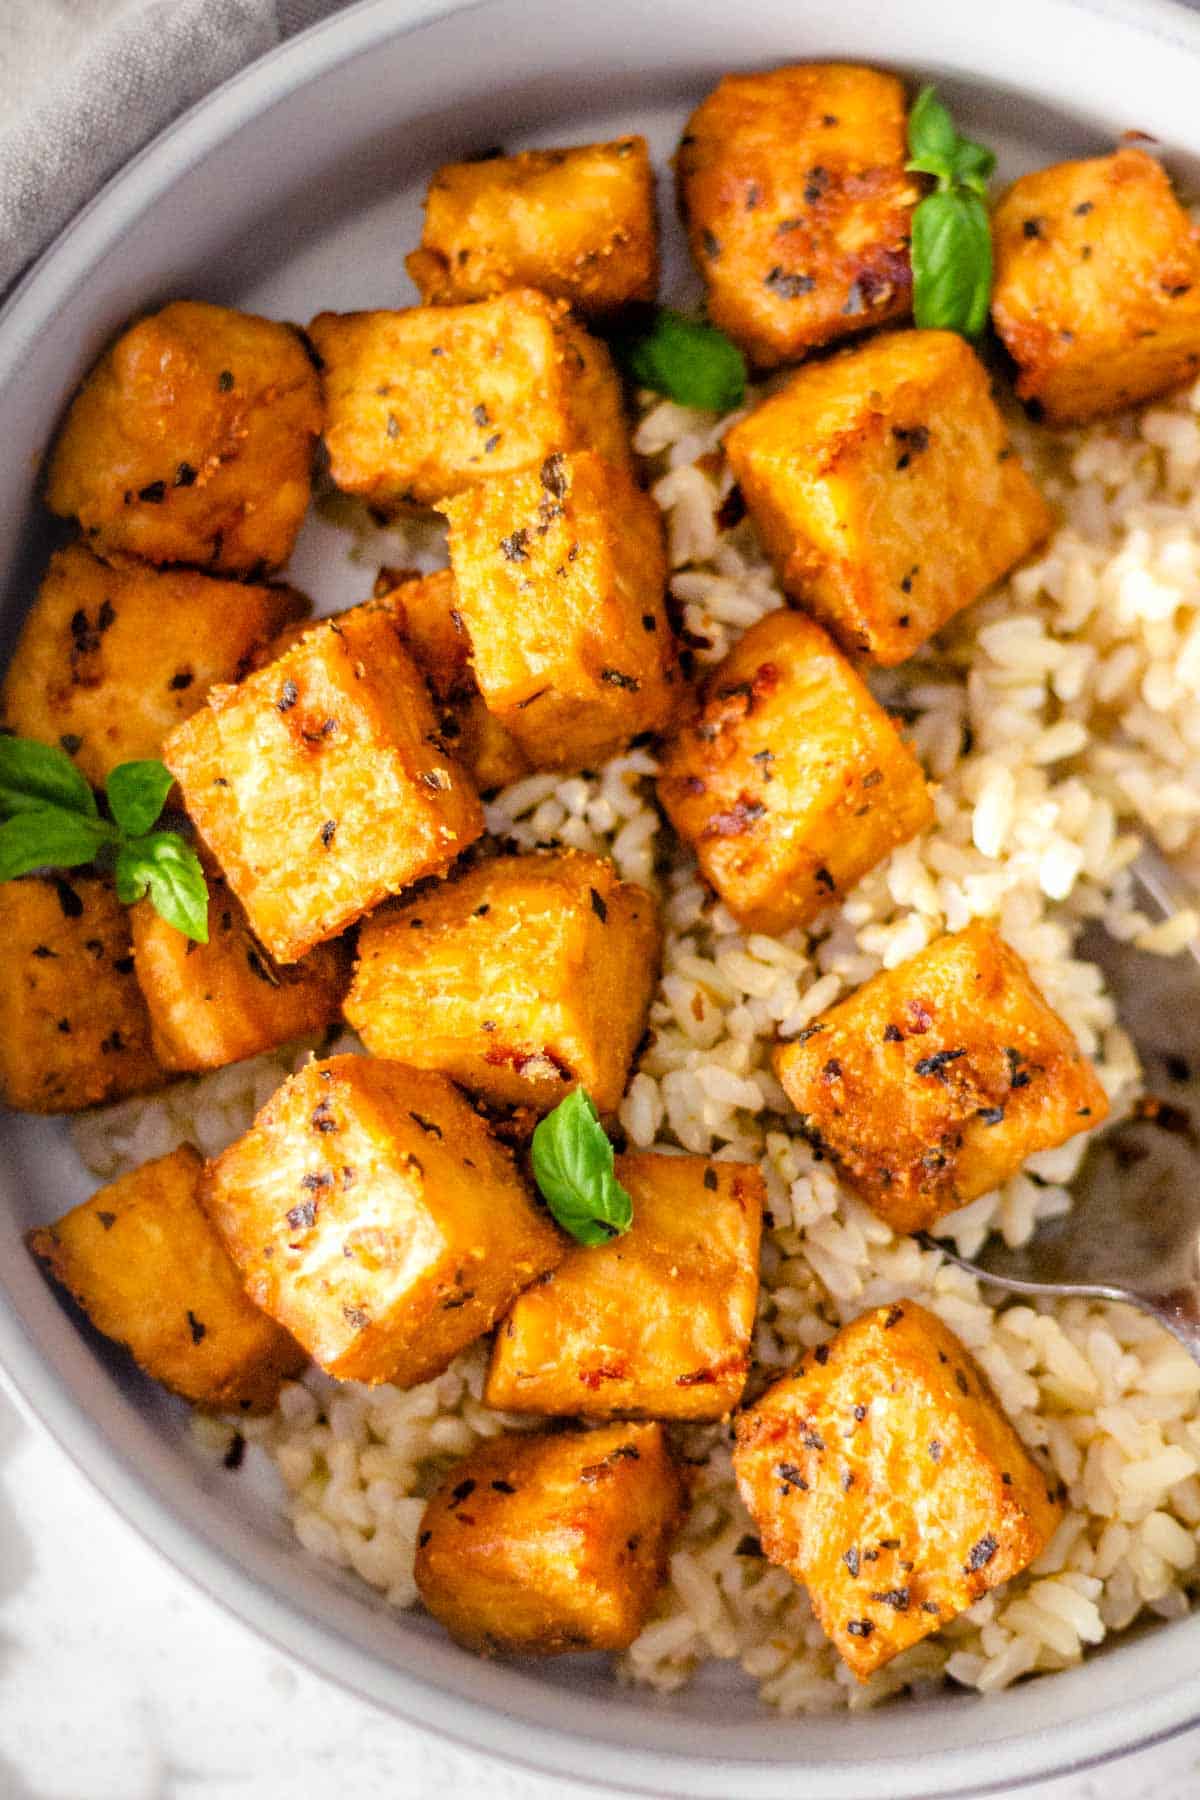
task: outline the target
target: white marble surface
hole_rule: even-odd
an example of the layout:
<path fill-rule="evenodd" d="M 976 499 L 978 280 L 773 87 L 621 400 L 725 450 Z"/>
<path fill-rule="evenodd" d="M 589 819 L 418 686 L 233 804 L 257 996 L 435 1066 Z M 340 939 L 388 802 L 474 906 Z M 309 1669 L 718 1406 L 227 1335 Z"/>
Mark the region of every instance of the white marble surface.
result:
<path fill-rule="evenodd" d="M 0 1800 L 327 1800 L 343 1794 L 358 1800 L 587 1800 L 597 1789 L 536 1778 L 458 1750 L 355 1700 L 261 1642 L 168 1567 L 99 1499 L 41 1429 L 23 1418 L 0 1386 Z M 1023 1789 L 1024 1800 L 1191 1800 L 1200 1792 L 1200 1732 L 1092 1773 Z"/>

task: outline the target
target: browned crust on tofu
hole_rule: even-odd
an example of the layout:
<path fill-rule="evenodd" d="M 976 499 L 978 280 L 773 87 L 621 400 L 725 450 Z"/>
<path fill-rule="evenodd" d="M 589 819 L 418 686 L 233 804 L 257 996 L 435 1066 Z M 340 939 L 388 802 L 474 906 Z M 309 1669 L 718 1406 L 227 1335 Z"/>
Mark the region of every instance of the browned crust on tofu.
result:
<path fill-rule="evenodd" d="M 29 1233 L 29 1247 L 103 1334 L 124 1345 L 146 1373 L 186 1399 L 212 1410 L 270 1411 L 283 1379 L 299 1372 L 306 1360 L 303 1350 L 245 1297 L 237 1271 L 199 1206 L 197 1195 L 204 1165 L 197 1151 L 186 1145 L 107 1184 L 55 1224 Z"/>
<path fill-rule="evenodd" d="M 67 748 L 86 778 L 98 788 L 121 762 L 158 757 L 166 735 L 200 707 L 213 684 L 240 680 L 272 637 L 310 611 L 307 600 L 291 588 L 219 580 L 187 569 L 159 569 L 125 560 L 110 567 L 79 543 L 56 552 L 24 625 L 0 692 L 4 726 L 19 735 Z"/>
<path fill-rule="evenodd" d="M 1109 156 L 1054 165 L 1021 177 L 1000 200 L 992 216 L 996 269 L 992 308 L 996 329 L 1018 368 L 1017 393 L 1051 424 L 1082 423 L 1130 407 L 1194 378 L 1200 368 L 1200 239 L 1160 163 L 1143 150 L 1125 146 Z"/>
<path fill-rule="evenodd" d="M 221 573 L 243 574 L 281 566 L 289 556 L 309 501 L 313 447 L 322 422 L 318 378 L 300 333 L 290 325 L 199 302 L 178 300 L 127 328 L 93 368 L 73 402 L 50 459 L 46 500 L 54 513 L 77 517 L 87 539 L 100 552 L 127 552 L 157 563 L 190 563 Z"/>
<path fill-rule="evenodd" d="M 376 1058 L 346 1055 L 307 1065 L 274 1094 L 247 1133 L 208 1166 L 201 1202 L 236 1262 L 252 1299 L 296 1337 L 325 1370 L 339 1379 L 410 1386 L 434 1377 L 505 1312 L 522 1288 L 559 1262 L 565 1246 L 503 1147 L 457 1089 L 444 1077 Z"/>
<path fill-rule="evenodd" d="M 775 1052 L 776 1073 L 812 1137 L 836 1162 L 843 1179 L 898 1232 L 921 1230 L 1015 1174 L 1027 1157 L 1101 1124 L 1108 1113 L 1107 1096 L 1069 1029 L 1043 998 L 1021 959 L 989 923 L 977 921 L 960 933 L 943 936 L 912 960 L 877 975 Z"/>
<path fill-rule="evenodd" d="M 686 1156 L 633 1152 L 616 1158 L 616 1175 L 633 1200 L 633 1222 L 627 1233 L 604 1246 L 571 1248 L 552 1276 L 523 1294 L 497 1332 L 485 1392 L 486 1403 L 505 1411 L 597 1417 L 634 1416 L 701 1420 L 721 1418 L 740 1398 L 746 1381 L 758 1288 L 758 1253 L 766 1185 L 757 1166 Z"/>
<path fill-rule="evenodd" d="M 768 1390 L 737 1422 L 734 1467 L 741 1495 L 755 1521 L 765 1554 L 806 1586 L 816 1617 L 860 1681 L 1029 1565 L 1047 1545 L 1062 1515 L 1059 1495 L 1019 1441 L 981 1370 L 958 1339 L 929 1311 L 907 1299 L 864 1314 Z"/>
<path fill-rule="evenodd" d="M 813 348 L 908 314 L 912 285 L 909 249 L 912 210 L 921 194 L 921 181 L 906 172 L 906 110 L 903 86 L 894 76 L 854 65 L 825 63 L 788 66 L 761 73 L 726 76 L 689 119 L 676 160 L 680 197 L 693 256 L 707 284 L 709 316 L 763 369 L 798 360 Z"/>
<path fill-rule="evenodd" d="M 426 197 L 421 246 L 405 262 L 425 304 L 455 304 L 484 299 L 514 288 L 533 288 L 574 305 L 585 317 L 606 316 L 636 301 L 653 301 L 657 290 L 658 260 L 653 173 L 645 138 L 635 135 L 604 143 L 532 151 L 443 166 L 436 171 Z"/>
<path fill-rule="evenodd" d="M 365 923 L 345 1015 L 373 1053 L 441 1071 L 491 1102 L 549 1111 L 577 1084 L 585 1088 L 601 1113 L 616 1112 L 648 1014 L 661 958 L 661 931 L 655 899 L 637 884 L 621 882 L 608 860 L 569 850 L 495 858 L 394 911 L 383 911 Z"/>
<path fill-rule="evenodd" d="M 497 1437 L 486 1441 L 452 1469 L 427 1505 L 418 1536 L 415 1579 L 425 1607 L 461 1644 L 485 1654 L 553 1655 L 572 1651 L 625 1649 L 637 1636 L 666 1577 L 670 1540 L 686 1512 L 686 1492 L 658 1423 L 616 1425 L 586 1433 Z"/>
<path fill-rule="evenodd" d="M 18 1110 L 40 1113 L 72 1112 L 160 1087 L 170 1078 L 153 1056 L 149 1016 L 135 977 L 128 910 L 118 902 L 110 880 L 80 873 L 56 878 L 33 876 L 0 884 L 0 935 L 5 947 L 0 963 L 0 1084 L 6 1104 Z"/>
<path fill-rule="evenodd" d="M 932 804 L 920 765 L 863 682 L 823 630 L 803 615 L 783 608 L 751 625 L 722 663 L 709 673 L 699 693 L 700 711 L 663 749 L 658 798 L 677 832 L 694 849 L 704 876 L 747 929 L 777 933 L 808 922 L 835 902 L 895 847 L 932 823 Z"/>

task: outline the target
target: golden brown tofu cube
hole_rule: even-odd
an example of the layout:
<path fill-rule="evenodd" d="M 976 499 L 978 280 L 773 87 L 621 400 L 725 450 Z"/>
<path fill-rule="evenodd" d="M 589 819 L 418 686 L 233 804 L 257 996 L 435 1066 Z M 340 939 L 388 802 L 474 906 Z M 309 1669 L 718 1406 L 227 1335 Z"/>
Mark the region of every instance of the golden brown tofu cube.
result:
<path fill-rule="evenodd" d="M 643 888 L 619 880 L 610 861 L 581 852 L 558 851 L 492 859 L 395 911 L 381 912 L 365 923 L 345 1015 L 373 1053 L 439 1071 L 491 1101 L 549 1111 L 576 1084 L 584 1087 L 601 1113 L 616 1111 L 648 1013 L 659 969 L 662 939 L 655 901 Z"/>
<path fill-rule="evenodd" d="M 237 1264 L 252 1298 L 299 1340 L 322 1367 L 339 1379 L 412 1386 L 441 1372 L 458 1352 L 488 1330 L 524 1286 L 557 1264 L 564 1242 L 533 1200 L 513 1161 L 461 1094 L 443 1077 L 379 1059 L 349 1055 L 311 1063 L 274 1094 L 248 1133 L 210 1165 L 202 1201 Z"/>
<path fill-rule="evenodd" d="M 1141 149 L 1123 148 L 1109 156 L 1051 166 L 1020 178 L 999 201 L 992 220 L 996 268 L 992 307 L 996 328 L 1019 370 L 1017 393 L 1053 424 L 1077 423 L 1126 408 L 1194 378 L 1200 369 L 1200 236 L 1177 199 L 1161 163 Z"/>
<path fill-rule="evenodd" d="M 178 301 L 128 328 L 97 364 L 73 402 L 52 455 L 47 482 L 47 502 L 54 513 L 75 517 L 96 550 L 128 552 L 156 563 L 189 563 L 232 575 L 278 567 L 288 559 L 308 505 L 313 449 L 322 424 L 319 383 L 303 339 L 294 326 L 203 303 Z"/>
<path fill-rule="evenodd" d="M 526 152 L 444 165 L 435 173 L 426 198 L 421 248 L 406 258 L 406 266 L 425 303 L 441 305 L 482 300 L 515 288 L 532 288 L 569 302 L 584 316 L 606 316 L 635 301 L 652 301 L 656 295 L 658 270 L 654 181 L 645 138 L 635 135 L 611 142 Z"/>
<path fill-rule="evenodd" d="M 135 976 L 128 910 L 117 901 L 110 880 L 75 874 L 63 878 L 33 877 L 0 883 L 0 1054 L 0 1089 L 9 1107 L 37 1113 L 71 1112 L 162 1086 L 169 1079 L 152 1054 L 149 1016 Z"/>
<path fill-rule="evenodd" d="M 891 850 L 929 826 L 934 815 L 919 763 L 854 670 L 818 625 L 799 613 L 784 608 L 756 622 L 706 680 L 698 715 L 668 743 L 661 761 L 658 796 L 676 830 L 694 849 L 703 873 L 733 914 L 749 929 L 776 933 L 807 922 L 846 892 Z"/>
<path fill-rule="evenodd" d="M 961 1343 L 937 1317 L 909 1300 L 863 1314 L 771 1387 L 737 1422 L 734 1467 L 743 1499 L 757 1526 L 765 1554 L 806 1586 L 817 1620 L 860 1681 L 1028 1566 L 1043 1551 L 1062 1515 L 1055 1493 L 1018 1438 L 979 1368 Z"/>
<path fill-rule="evenodd" d="M 439 714 L 439 733 L 470 773 L 482 792 L 502 787 L 529 772 L 530 765 L 515 740 L 484 704 L 470 662 L 469 645 L 458 604 L 457 586 L 452 571 L 443 570 L 424 577 L 385 581 L 379 597 L 393 613 L 408 651 L 424 675 Z"/>
<path fill-rule="evenodd" d="M 556 451 L 590 447 L 621 466 L 629 466 L 630 454 L 619 381 L 607 349 L 575 323 L 565 303 L 522 288 L 469 306 L 319 315 L 308 329 L 323 362 L 327 415 L 325 438 L 335 485 L 382 508 L 436 505 L 443 497 L 541 460 Z"/>
<path fill-rule="evenodd" d="M 904 661 L 952 616 L 1000 578 L 1047 535 L 1052 516 L 1014 451 L 983 366 L 961 337 L 946 331 L 893 332 L 805 370 L 726 434 L 725 449 L 752 516 L 785 590 L 805 605 L 848 651 L 888 665 Z"/>
<path fill-rule="evenodd" d="M 277 966 L 250 931 L 243 911 L 224 879 L 211 868 L 205 869 L 209 888 L 207 944 L 194 943 L 160 917 L 148 898 L 137 902 L 131 910 L 135 970 L 149 1011 L 154 1054 L 164 1068 L 179 1071 L 211 1070 L 254 1056 L 298 1038 L 322 1032 L 338 1020 L 352 965 L 349 946 L 340 940 L 317 946 L 298 962 Z"/>
<path fill-rule="evenodd" d="M 470 779 L 440 742 L 429 693 L 387 607 L 371 602 L 317 625 L 281 657 L 236 686 L 216 686 L 204 708 L 171 734 L 162 756 L 180 784 L 188 811 L 245 911 L 251 928 L 276 961 L 295 962 L 316 944 L 335 936 L 383 899 L 422 877 L 441 873 L 483 830 L 482 810 Z"/>
<path fill-rule="evenodd" d="M 50 1227 L 31 1231 L 28 1244 L 100 1332 L 126 1346 L 146 1373 L 176 1393 L 211 1410 L 270 1411 L 283 1379 L 298 1372 L 308 1359 L 298 1345 L 248 1300 L 236 1269 L 198 1203 L 198 1192 L 205 1164 L 193 1147 L 185 1145 L 116 1179 Z"/>
<path fill-rule="evenodd" d="M 977 921 L 961 932 L 941 937 L 910 961 L 877 975 L 775 1053 L 775 1070 L 808 1131 L 833 1158 L 846 1182 L 898 1232 L 916 1232 L 1010 1178 L 1027 1157 L 1101 1124 L 1109 1109 L 1104 1090 L 1069 1029 L 1043 998 L 1021 959 L 989 923 Z"/>
<path fill-rule="evenodd" d="M 496 1335 L 485 1395 L 488 1404 L 507 1411 L 605 1418 L 619 1415 L 698 1420 L 718 1419 L 738 1403 L 745 1385 L 759 1283 L 758 1254 L 765 1186 L 757 1166 L 701 1158 L 635 1152 L 616 1158 L 616 1175 L 633 1200 L 633 1222 L 627 1233 L 600 1247 L 573 1247 L 550 1277 L 521 1296 Z"/>
<path fill-rule="evenodd" d="M 616 1425 L 585 1433 L 488 1438 L 451 1470 L 424 1510 L 414 1574 L 425 1607 L 461 1643 L 482 1653 L 557 1654 L 574 1650 L 620 1650 L 639 1634 L 665 1577 L 670 1540 L 686 1511 L 685 1488 L 658 1423 Z"/>
<path fill-rule="evenodd" d="M 0 693 L 4 725 L 14 733 L 67 748 L 88 780 L 98 788 L 121 762 L 158 757 L 167 732 L 198 709 L 213 683 L 240 680 L 264 645 L 291 620 L 302 618 L 309 606 L 293 589 L 217 580 L 183 568 L 162 570 L 129 561 L 111 568 L 80 544 L 56 552 L 24 626 Z"/>
<path fill-rule="evenodd" d="M 707 284 L 709 318 L 738 342 L 760 369 L 800 360 L 810 349 L 909 313 L 912 285 L 909 249 L 912 210 L 922 192 L 915 177 L 906 173 L 906 112 L 903 88 L 895 77 L 868 68 L 833 63 L 790 66 L 758 74 L 726 76 L 690 118 L 676 159 L 679 190 L 693 256 Z"/>
<path fill-rule="evenodd" d="M 654 502 L 621 470 L 588 452 L 550 457 L 540 464 L 445 501 L 459 611 L 469 636 L 476 679 L 487 706 L 516 741 L 533 767 L 577 767 L 601 761 L 640 733 L 665 728 L 676 710 L 681 687 L 675 645 L 664 604 L 666 560 L 661 516 Z"/>

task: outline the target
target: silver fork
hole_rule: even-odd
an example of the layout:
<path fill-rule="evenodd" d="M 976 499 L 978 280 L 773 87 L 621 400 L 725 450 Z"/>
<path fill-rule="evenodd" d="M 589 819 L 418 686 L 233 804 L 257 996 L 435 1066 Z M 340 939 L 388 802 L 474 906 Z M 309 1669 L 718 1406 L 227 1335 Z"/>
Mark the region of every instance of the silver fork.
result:
<path fill-rule="evenodd" d="M 1074 1185 L 1074 1205 L 1067 1216 L 1044 1222 L 1025 1246 L 1010 1250 L 998 1237 L 987 1242 L 974 1261 L 957 1255 L 949 1245 L 925 1233 L 920 1238 L 968 1271 L 1013 1292 L 1035 1296 L 1076 1295 L 1128 1302 L 1157 1318 L 1200 1363 L 1200 941 L 1168 959 L 1116 942 L 1099 926 L 1086 929 L 1079 950 L 1102 967 L 1122 1020 L 1143 1061 L 1148 1099 L 1136 1117 L 1101 1135 L 1089 1151 Z M 1182 894 L 1176 876 L 1156 853 L 1144 850 L 1133 867 L 1145 910 L 1164 916 L 1193 898 Z"/>

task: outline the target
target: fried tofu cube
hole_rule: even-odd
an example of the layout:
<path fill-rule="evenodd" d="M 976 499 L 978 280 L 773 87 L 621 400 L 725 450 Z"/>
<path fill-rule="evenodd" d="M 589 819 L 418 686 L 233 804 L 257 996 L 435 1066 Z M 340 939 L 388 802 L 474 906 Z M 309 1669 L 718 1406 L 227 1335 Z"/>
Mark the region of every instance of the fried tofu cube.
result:
<path fill-rule="evenodd" d="M 278 962 L 295 962 L 315 945 L 339 934 L 381 900 L 423 877 L 441 873 L 483 830 L 482 812 L 471 780 L 439 742 L 430 695 L 387 607 L 370 602 L 308 631 L 292 649 L 236 686 L 216 686 L 204 707 L 170 735 L 162 756 L 178 781 L 189 813 L 247 915 L 251 930 Z"/>
<path fill-rule="evenodd" d="M 459 611 L 469 637 L 474 670 L 483 699 L 535 768 L 587 766 L 612 755 L 634 736 L 666 727 L 676 710 L 681 688 L 675 645 L 664 603 L 667 567 L 661 516 L 654 502 L 625 473 L 590 452 L 553 458 L 445 501 Z"/>
<path fill-rule="evenodd" d="M 117 900 L 110 880 L 74 874 L 66 878 L 32 877 L 0 883 L 0 939 L 5 947 L 0 963 L 0 1091 L 10 1108 L 37 1113 L 73 1112 L 166 1085 L 167 1076 L 152 1054 L 150 1019 L 135 976 L 128 910 Z"/>
<path fill-rule="evenodd" d="M 502 1436 L 486 1439 L 449 1473 L 424 1510 L 418 1537 L 415 1578 L 424 1605 L 458 1642 L 480 1652 L 548 1655 L 577 1650 L 625 1649 L 641 1631 L 666 1575 L 669 1544 L 686 1511 L 685 1488 L 658 1423 L 616 1425 L 584 1433 Z"/>
<path fill-rule="evenodd" d="M 93 368 L 72 404 L 50 460 L 46 496 L 53 513 L 77 518 L 88 541 L 99 553 L 127 552 L 155 563 L 189 563 L 220 573 L 241 574 L 279 567 L 288 559 L 309 502 L 313 451 L 322 424 L 319 379 L 296 327 L 205 303 L 177 301 L 128 328 Z"/>
<path fill-rule="evenodd" d="M 292 589 L 219 580 L 185 569 L 162 570 L 130 561 L 111 567 L 78 543 L 56 553 L 24 625 L 0 695 L 4 726 L 14 733 L 66 748 L 91 784 L 100 788 L 113 768 L 124 761 L 157 758 L 168 731 L 199 708 L 213 683 L 239 681 L 267 642 L 289 622 L 305 616 L 309 604 Z"/>
<path fill-rule="evenodd" d="M 919 764 L 865 684 L 820 627 L 801 614 L 783 608 L 751 626 L 701 689 L 699 713 L 664 748 L 658 796 L 678 834 L 694 849 L 704 875 L 736 918 L 749 929 L 775 933 L 806 923 L 845 893 L 880 860 L 932 823 L 933 808 Z"/>
<path fill-rule="evenodd" d="M 1123 148 L 1105 157 L 1057 164 L 1021 177 L 999 201 L 992 218 L 996 271 L 991 310 L 997 330 L 1018 368 L 1017 393 L 1042 417 L 1055 424 L 1081 423 L 1131 406 L 1195 378 L 1200 368 L 1200 239 L 1159 161 L 1141 149 Z"/>
<path fill-rule="evenodd" d="M 602 1114 L 616 1111 L 647 1019 L 661 956 L 661 931 L 654 899 L 637 884 L 621 882 L 607 859 L 570 850 L 495 858 L 393 911 L 383 911 L 364 923 L 346 1016 L 373 1054 L 440 1071 L 490 1101 L 548 1112 L 574 1085 L 582 1085 Z"/>
<path fill-rule="evenodd" d="M 116 1179 L 51 1226 L 30 1232 L 29 1246 L 103 1334 L 126 1346 L 144 1372 L 186 1399 L 212 1410 L 270 1411 L 283 1379 L 299 1372 L 307 1360 L 302 1349 L 248 1300 L 236 1269 L 198 1203 L 204 1160 L 187 1144 Z"/>
<path fill-rule="evenodd" d="M 241 908 L 222 876 L 208 867 L 208 943 L 194 943 L 162 918 L 148 899 L 139 900 L 131 910 L 135 971 L 150 1015 L 153 1052 L 164 1069 L 193 1072 L 216 1069 L 257 1055 L 301 1037 L 319 1034 L 338 1021 L 352 966 L 349 946 L 340 940 L 317 946 L 298 962 L 278 966 L 254 939 Z"/>
<path fill-rule="evenodd" d="M 982 364 L 961 337 L 946 331 L 893 332 L 798 373 L 788 386 L 738 423 L 725 437 L 726 454 L 783 587 L 819 619 L 847 651 L 887 665 L 903 662 L 957 612 L 999 579 L 1048 534 L 1052 516 L 1014 450 Z"/>
<path fill-rule="evenodd" d="M 919 1231 L 1013 1176 L 1026 1158 L 1103 1123 L 1108 1111 L 1107 1095 L 1068 1027 L 1043 998 L 1020 957 L 989 923 L 977 921 L 959 933 L 944 936 L 899 967 L 879 973 L 774 1054 L 778 1077 L 814 1140 L 833 1158 L 846 1182 L 897 1232 Z"/>
<path fill-rule="evenodd" d="M 1042 1552 L 1058 1525 L 1062 1509 L 1046 1477 L 1028 1454 L 969 1352 L 935 1315 L 906 1300 L 862 1315 L 771 1387 L 737 1422 L 734 1467 L 742 1497 L 756 1524 L 765 1554 L 806 1586 L 817 1619 L 850 1669 L 863 1681 L 905 1649 L 938 1630 L 988 1592 L 1022 1571 Z"/>
<path fill-rule="evenodd" d="M 425 677 L 439 714 L 439 733 L 484 792 L 503 787 L 529 772 L 529 763 L 515 740 L 483 702 L 470 661 L 469 645 L 458 604 L 457 584 L 450 569 L 422 577 L 386 582 L 379 597 L 392 611 L 406 646 Z"/>
<path fill-rule="evenodd" d="M 251 1298 L 301 1342 L 320 1365 L 339 1379 L 410 1386 L 433 1377 L 505 1312 L 522 1288 L 556 1265 L 565 1249 L 559 1234 L 535 1204 L 509 1153 L 446 1077 L 375 1058 L 348 1055 L 308 1064 L 272 1097 L 247 1134 L 211 1163 L 201 1199 L 240 1270 Z"/>
<path fill-rule="evenodd" d="M 726 76 L 689 119 L 676 160 L 680 199 L 693 256 L 706 282 L 709 318 L 741 345 L 754 364 L 764 369 L 799 360 L 811 349 L 909 313 L 912 282 L 909 249 L 912 211 L 922 192 L 915 177 L 906 172 L 906 111 L 903 87 L 895 77 L 869 68 L 831 63 L 783 67 L 769 72 Z"/>
<path fill-rule="evenodd" d="M 405 262 L 425 304 L 442 305 L 482 300 L 514 288 L 532 288 L 569 302 L 585 317 L 606 316 L 633 302 L 652 302 L 657 290 L 658 267 L 654 180 L 645 138 L 635 135 L 611 142 L 540 150 L 444 165 L 435 173 L 426 198 L 421 246 Z"/>
<path fill-rule="evenodd" d="M 327 415 L 325 438 L 335 485 L 384 509 L 433 506 L 443 498 L 566 449 L 592 448 L 623 468 L 631 459 L 619 380 L 607 349 L 574 321 L 566 304 L 525 288 L 474 305 L 319 315 L 308 329 L 323 362 Z"/>
<path fill-rule="evenodd" d="M 505 1411 L 604 1418 L 623 1415 L 692 1420 L 719 1419 L 738 1403 L 746 1381 L 759 1282 L 757 1262 L 766 1185 L 756 1165 L 632 1151 L 616 1159 L 616 1176 L 633 1201 L 633 1223 L 625 1234 L 600 1247 L 573 1247 L 550 1277 L 520 1296 L 496 1335 L 485 1393 L 487 1403 Z"/>

